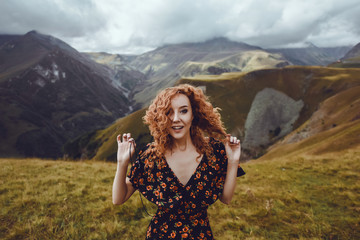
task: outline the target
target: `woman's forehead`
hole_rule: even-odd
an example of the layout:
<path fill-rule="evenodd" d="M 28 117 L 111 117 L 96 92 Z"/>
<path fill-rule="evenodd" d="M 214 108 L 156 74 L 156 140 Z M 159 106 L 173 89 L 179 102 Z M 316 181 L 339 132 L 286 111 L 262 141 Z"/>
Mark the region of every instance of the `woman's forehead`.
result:
<path fill-rule="evenodd" d="M 171 107 L 174 108 L 187 107 L 191 107 L 191 104 L 189 99 L 186 95 L 182 94 L 178 93 L 180 94 L 176 94 L 171 100 Z"/>

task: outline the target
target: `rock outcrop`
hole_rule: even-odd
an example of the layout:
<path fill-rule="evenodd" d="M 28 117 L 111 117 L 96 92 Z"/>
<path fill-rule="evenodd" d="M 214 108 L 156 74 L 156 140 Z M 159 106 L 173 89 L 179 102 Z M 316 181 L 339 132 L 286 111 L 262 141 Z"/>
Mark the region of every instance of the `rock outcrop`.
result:
<path fill-rule="evenodd" d="M 303 108 L 304 104 L 302 100 L 296 101 L 282 92 L 270 88 L 266 88 L 259 92 L 258 92 L 252 104 L 245 123 L 245 138 L 242 146 L 252 152 L 262 151 L 270 144 L 289 133 L 293 130 L 293 125 L 298 118 L 301 110 Z"/>

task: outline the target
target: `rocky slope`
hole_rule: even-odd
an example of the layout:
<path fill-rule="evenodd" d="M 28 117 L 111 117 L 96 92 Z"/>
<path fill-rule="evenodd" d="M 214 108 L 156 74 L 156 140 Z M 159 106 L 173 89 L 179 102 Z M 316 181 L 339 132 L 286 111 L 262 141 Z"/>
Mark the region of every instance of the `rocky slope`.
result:
<path fill-rule="evenodd" d="M 119 82 L 112 77 L 112 70 L 87 58 L 65 43 L 58 39 L 32 31 L 22 36 L 5 41 L 0 48 L 0 137 L 1 141 L 0 148 L 1 156 L 30 156 L 58 158 L 62 156 L 62 147 L 65 142 L 89 131 L 105 127 L 116 119 L 123 116 L 129 112 L 130 102 L 124 94 L 124 90 Z"/>

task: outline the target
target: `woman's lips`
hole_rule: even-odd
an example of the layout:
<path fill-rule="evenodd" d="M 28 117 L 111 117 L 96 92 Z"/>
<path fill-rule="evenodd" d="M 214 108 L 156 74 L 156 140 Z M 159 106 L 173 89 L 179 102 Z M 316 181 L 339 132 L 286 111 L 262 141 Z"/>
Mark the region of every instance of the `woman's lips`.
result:
<path fill-rule="evenodd" d="M 173 126 L 172 128 L 175 132 L 179 132 L 185 127 L 181 126 Z"/>

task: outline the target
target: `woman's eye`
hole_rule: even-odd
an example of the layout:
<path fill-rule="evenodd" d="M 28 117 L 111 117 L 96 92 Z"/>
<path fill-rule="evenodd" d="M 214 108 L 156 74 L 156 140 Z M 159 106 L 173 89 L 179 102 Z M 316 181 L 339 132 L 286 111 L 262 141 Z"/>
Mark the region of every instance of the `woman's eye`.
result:
<path fill-rule="evenodd" d="M 182 111 L 181 109 L 181 113 L 185 114 L 189 111 L 187 109 L 183 109 Z"/>

